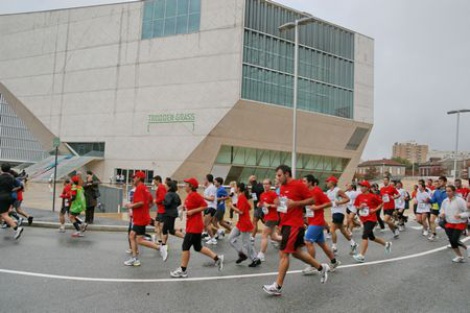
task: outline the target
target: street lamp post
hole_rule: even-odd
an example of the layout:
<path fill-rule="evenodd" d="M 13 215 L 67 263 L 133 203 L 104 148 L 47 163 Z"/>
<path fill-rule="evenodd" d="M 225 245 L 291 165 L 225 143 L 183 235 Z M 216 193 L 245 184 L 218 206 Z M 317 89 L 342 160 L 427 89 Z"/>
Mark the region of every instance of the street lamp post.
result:
<path fill-rule="evenodd" d="M 463 109 L 461 110 L 455 110 L 447 112 L 448 115 L 457 114 L 456 136 L 456 140 L 454 156 L 454 176 L 453 174 L 454 182 L 457 177 L 458 177 L 457 172 L 457 162 L 458 152 L 459 136 L 460 113 L 470 113 L 470 109 Z"/>
<path fill-rule="evenodd" d="M 290 22 L 282 25 L 278 28 L 281 32 L 287 30 L 294 29 L 295 34 L 294 53 L 294 73 L 293 96 L 293 127 L 292 134 L 293 138 L 292 143 L 292 177 L 295 178 L 296 174 L 297 158 L 296 154 L 297 150 L 297 110 L 298 78 L 298 67 L 299 35 L 298 26 L 309 24 L 315 22 L 314 18 L 309 16 L 300 19 L 296 19 L 294 22 Z"/>

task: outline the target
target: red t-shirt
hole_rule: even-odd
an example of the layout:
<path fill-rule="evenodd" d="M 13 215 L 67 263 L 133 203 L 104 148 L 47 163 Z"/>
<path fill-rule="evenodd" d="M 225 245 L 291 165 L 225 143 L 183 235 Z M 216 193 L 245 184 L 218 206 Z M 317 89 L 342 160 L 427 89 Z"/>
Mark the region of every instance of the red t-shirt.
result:
<path fill-rule="evenodd" d="M 250 214 L 251 206 L 248 201 L 245 195 L 244 194 L 240 194 L 238 198 L 237 207 L 238 211 L 239 210 L 244 214 L 239 214 L 239 219 L 236 225 L 237 228 L 242 232 L 250 232 L 253 230 L 254 226 L 251 220 Z"/>
<path fill-rule="evenodd" d="M 427 188 L 432 191 L 433 191 L 437 188 L 433 185 L 426 185 L 426 189 Z"/>
<path fill-rule="evenodd" d="M 456 194 L 461 196 L 464 200 L 466 200 L 468 195 L 470 191 L 470 189 L 469 189 L 465 187 L 461 188 L 460 188 L 456 190 Z"/>
<path fill-rule="evenodd" d="M 260 199 L 260 204 L 261 206 L 264 202 L 265 203 L 273 205 L 278 196 L 277 196 L 276 192 L 270 190 L 271 191 L 266 191 L 261 194 Z M 267 221 L 277 221 L 279 220 L 279 216 L 277 211 L 277 207 L 273 206 L 268 208 L 269 212 L 267 212 L 269 213 L 264 215 L 264 220 Z"/>
<path fill-rule="evenodd" d="M 186 233 L 199 234 L 203 233 L 204 226 L 203 221 L 202 212 L 187 216 L 186 229 Z M 203 207 L 207 207 L 206 201 L 204 199 L 199 193 L 192 191 L 188 195 L 185 201 L 184 205 L 187 211 L 194 210 Z"/>
<path fill-rule="evenodd" d="M 311 190 L 310 191 L 311 197 L 313 197 L 314 201 L 314 205 L 321 205 L 332 202 L 330 200 L 324 192 L 317 186 L 316 186 Z M 319 209 L 321 210 L 314 210 L 314 217 L 311 217 L 307 218 L 308 225 L 311 226 L 324 226 L 326 222 L 324 216 L 324 209 Z"/>
<path fill-rule="evenodd" d="M 383 208 L 385 209 L 383 210 L 390 210 L 395 209 L 395 205 L 394 196 L 399 194 L 395 187 L 389 185 L 380 189 L 380 194 L 382 197 L 382 201 L 384 204 Z"/>
<path fill-rule="evenodd" d="M 369 213 L 369 214 L 365 216 L 361 215 L 362 214 L 360 209 L 362 204 L 365 204 L 369 209 L 370 210 L 376 209 L 382 202 L 381 198 L 377 195 L 370 193 L 364 193 L 358 195 L 355 200 L 354 205 L 358 210 L 358 214 L 360 219 L 363 223 L 369 221 L 373 222 L 377 222 L 377 217 L 375 213 Z"/>
<path fill-rule="evenodd" d="M 280 190 L 280 197 L 285 197 L 288 199 L 295 201 L 300 201 L 305 200 L 311 198 L 310 190 L 308 188 L 302 181 L 298 180 L 292 180 L 285 185 L 281 185 Z M 287 213 L 280 213 L 280 226 L 304 227 L 304 212 L 303 214 L 304 208 L 301 206 L 289 208 Z"/>
<path fill-rule="evenodd" d="M 23 192 L 21 189 L 17 191 L 17 200 L 19 201 L 23 201 Z"/>
<path fill-rule="evenodd" d="M 139 207 L 133 209 L 133 224 L 137 226 L 146 226 L 150 223 L 149 202 L 149 195 L 150 193 L 144 183 L 139 183 L 136 187 L 133 198 L 133 203 L 143 202 L 143 205 Z"/>
<path fill-rule="evenodd" d="M 160 184 L 157 189 L 156 192 L 156 199 L 157 209 L 157 213 L 162 214 L 166 213 L 165 212 L 165 208 L 163 204 L 167 191 L 164 184 Z"/>

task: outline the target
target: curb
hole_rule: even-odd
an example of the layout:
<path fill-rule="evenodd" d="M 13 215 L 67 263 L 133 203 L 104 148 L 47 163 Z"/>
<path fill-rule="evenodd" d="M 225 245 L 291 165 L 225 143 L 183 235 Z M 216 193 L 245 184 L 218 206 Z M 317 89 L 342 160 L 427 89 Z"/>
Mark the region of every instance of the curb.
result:
<path fill-rule="evenodd" d="M 99 225 L 93 224 L 87 226 L 87 231 L 92 231 L 115 232 L 127 232 L 128 230 L 128 226 L 122 225 Z M 34 221 L 32 225 L 28 227 L 46 228 L 53 229 L 59 229 L 60 225 L 59 223 L 55 222 Z M 72 230 L 74 229 L 71 223 L 66 223 L 64 228 Z M 154 227 L 147 227 L 147 230 L 152 230 L 153 232 Z"/>

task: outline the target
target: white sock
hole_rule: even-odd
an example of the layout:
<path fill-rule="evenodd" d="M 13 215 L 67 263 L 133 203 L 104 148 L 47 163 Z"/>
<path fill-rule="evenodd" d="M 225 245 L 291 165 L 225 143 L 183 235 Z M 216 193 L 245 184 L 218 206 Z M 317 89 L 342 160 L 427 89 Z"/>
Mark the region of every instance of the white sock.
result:
<path fill-rule="evenodd" d="M 356 244 L 356 243 L 353 238 L 352 240 L 351 238 L 350 243 L 352 245 Z"/>

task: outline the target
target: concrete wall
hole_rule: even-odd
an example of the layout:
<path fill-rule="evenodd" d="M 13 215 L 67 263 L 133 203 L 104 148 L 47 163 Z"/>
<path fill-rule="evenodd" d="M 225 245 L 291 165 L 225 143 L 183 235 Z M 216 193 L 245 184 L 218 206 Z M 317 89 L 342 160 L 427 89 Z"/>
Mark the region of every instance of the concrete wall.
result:
<path fill-rule="evenodd" d="M 355 33 L 355 55 L 354 84 L 354 120 L 365 123 L 373 124 L 374 118 L 374 40 L 361 34 Z"/>

